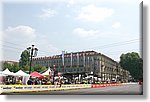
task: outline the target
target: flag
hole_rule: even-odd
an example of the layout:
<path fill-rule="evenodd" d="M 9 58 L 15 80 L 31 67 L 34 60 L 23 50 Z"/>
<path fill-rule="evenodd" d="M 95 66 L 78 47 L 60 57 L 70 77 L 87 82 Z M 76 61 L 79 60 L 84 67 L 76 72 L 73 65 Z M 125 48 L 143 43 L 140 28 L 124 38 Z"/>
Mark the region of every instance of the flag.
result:
<path fill-rule="evenodd" d="M 92 63 L 94 66 L 94 58 L 92 56 Z"/>
<path fill-rule="evenodd" d="M 93 55 L 91 59 L 92 59 L 92 63 L 93 71 L 95 66 L 94 65 L 94 60 Z"/>
<path fill-rule="evenodd" d="M 88 57 L 88 67 L 89 65 L 89 55 Z"/>
<path fill-rule="evenodd" d="M 83 54 L 83 65 L 85 68 L 85 54 Z"/>
<path fill-rule="evenodd" d="M 71 68 L 72 66 L 72 51 L 71 53 Z"/>
<path fill-rule="evenodd" d="M 65 51 L 62 51 L 62 64 L 64 68 L 64 55 Z"/>
<path fill-rule="evenodd" d="M 79 53 L 77 53 L 77 65 L 79 65 Z"/>

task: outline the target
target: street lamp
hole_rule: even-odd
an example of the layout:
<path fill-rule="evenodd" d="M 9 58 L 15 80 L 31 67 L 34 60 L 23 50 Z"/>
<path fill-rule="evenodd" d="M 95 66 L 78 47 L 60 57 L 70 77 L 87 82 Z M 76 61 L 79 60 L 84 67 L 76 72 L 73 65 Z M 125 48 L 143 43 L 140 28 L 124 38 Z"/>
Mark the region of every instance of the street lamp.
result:
<path fill-rule="evenodd" d="M 33 47 L 35 46 L 33 44 L 32 47 L 28 47 L 27 50 L 29 52 L 30 56 L 30 64 L 29 75 L 31 73 L 31 69 L 32 61 L 32 57 L 36 57 L 37 55 L 37 53 L 38 49 Z"/>

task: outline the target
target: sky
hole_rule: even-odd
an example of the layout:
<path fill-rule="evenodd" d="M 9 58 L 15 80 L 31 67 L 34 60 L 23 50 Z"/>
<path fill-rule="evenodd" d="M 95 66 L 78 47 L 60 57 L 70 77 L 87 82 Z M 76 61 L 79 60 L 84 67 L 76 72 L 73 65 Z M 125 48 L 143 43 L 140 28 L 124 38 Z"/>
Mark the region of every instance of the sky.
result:
<path fill-rule="evenodd" d="M 119 62 L 119 58 L 122 53 L 132 52 L 136 52 L 140 53 L 140 40 L 139 17 L 139 7 L 140 1 L 136 0 L 125 0 L 121 1 L 117 0 L 55 0 L 51 0 L 46 2 L 42 1 L 34 2 L 30 2 L 29 0 L 22 2 L 17 1 L 13 2 L 6 0 L 7 1 L 2 3 L 2 36 L 1 40 L 2 50 L 2 56 L 3 54 L 2 60 L 8 60 L 19 61 L 22 51 L 34 44 L 38 49 L 38 56 L 36 57 L 58 55 L 62 53 L 62 51 L 71 52 L 85 51 L 89 51 L 93 50 L 106 55 Z"/>

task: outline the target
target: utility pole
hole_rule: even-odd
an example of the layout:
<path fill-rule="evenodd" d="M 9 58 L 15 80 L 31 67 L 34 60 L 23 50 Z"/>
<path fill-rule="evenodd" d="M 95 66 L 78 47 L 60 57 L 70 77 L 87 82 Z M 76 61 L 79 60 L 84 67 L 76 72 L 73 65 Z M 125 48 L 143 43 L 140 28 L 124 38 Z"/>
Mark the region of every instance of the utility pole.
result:
<path fill-rule="evenodd" d="M 29 75 L 31 72 L 31 68 L 32 62 L 32 58 L 37 56 L 37 53 L 38 49 L 33 47 L 35 46 L 33 44 L 32 47 L 28 47 L 27 49 L 30 55 L 30 64 Z"/>

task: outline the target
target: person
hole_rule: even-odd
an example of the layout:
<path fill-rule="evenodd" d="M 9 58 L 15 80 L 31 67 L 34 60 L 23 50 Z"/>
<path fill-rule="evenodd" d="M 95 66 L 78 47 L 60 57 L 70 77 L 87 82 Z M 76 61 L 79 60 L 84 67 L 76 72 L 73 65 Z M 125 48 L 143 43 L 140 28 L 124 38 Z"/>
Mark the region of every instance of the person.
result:
<path fill-rule="evenodd" d="M 39 79 L 39 85 L 42 85 L 42 81 L 43 80 Z"/>
<path fill-rule="evenodd" d="M 35 79 L 35 85 L 38 85 L 38 81 L 39 80 Z"/>
<path fill-rule="evenodd" d="M 18 82 L 20 86 L 21 84 L 22 86 L 22 80 L 20 78 Z"/>
<path fill-rule="evenodd" d="M 29 80 L 27 82 L 28 85 L 32 85 L 33 84 L 31 76 L 30 76 Z"/>
<path fill-rule="evenodd" d="M 62 79 L 60 79 L 60 88 L 62 85 Z"/>

